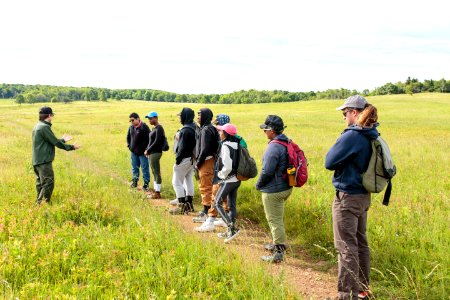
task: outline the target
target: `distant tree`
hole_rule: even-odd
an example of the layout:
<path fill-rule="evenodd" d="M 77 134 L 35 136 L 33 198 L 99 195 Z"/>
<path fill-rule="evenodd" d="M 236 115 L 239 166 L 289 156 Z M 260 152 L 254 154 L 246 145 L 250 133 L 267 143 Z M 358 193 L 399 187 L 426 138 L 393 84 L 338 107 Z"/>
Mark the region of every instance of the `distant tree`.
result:
<path fill-rule="evenodd" d="M 17 104 L 21 104 L 25 103 L 25 99 L 23 95 L 21 94 L 20 94 L 16 96 L 15 101 Z"/>

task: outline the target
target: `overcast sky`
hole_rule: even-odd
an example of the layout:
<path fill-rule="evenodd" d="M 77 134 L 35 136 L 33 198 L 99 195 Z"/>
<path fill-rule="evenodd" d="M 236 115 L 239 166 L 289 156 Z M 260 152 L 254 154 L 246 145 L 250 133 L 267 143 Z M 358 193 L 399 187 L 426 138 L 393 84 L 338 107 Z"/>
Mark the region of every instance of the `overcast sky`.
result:
<path fill-rule="evenodd" d="M 371 89 L 389 82 L 405 81 L 408 76 L 420 79 L 450 79 L 450 19 L 445 1 L 395 1 L 391 0 L 365 1 L 315 1 L 179 0 L 126 0 L 121 1 L 79 0 L 1 0 L 0 5 L 0 83 L 46 84 L 50 85 L 156 89 L 180 93 L 227 93 L 244 89 L 303 91 L 316 91 L 330 88 Z"/>

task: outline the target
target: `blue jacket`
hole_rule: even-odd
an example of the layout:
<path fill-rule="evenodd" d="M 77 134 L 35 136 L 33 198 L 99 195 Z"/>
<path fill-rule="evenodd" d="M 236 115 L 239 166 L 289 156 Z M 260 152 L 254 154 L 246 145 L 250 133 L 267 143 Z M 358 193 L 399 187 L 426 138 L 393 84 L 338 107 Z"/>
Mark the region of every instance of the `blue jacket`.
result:
<path fill-rule="evenodd" d="M 287 190 L 291 188 L 285 179 L 283 179 L 283 174 L 286 174 L 287 169 L 288 165 L 288 156 L 287 149 L 285 146 L 275 143 L 270 143 L 270 141 L 264 153 L 262 161 L 262 168 L 256 185 L 256 189 L 268 193 L 274 193 L 281 192 Z M 283 141 L 288 142 L 289 140 L 284 134 L 280 134 L 274 138 Z"/>
<path fill-rule="evenodd" d="M 325 167 L 329 170 L 334 170 L 334 174 L 332 180 L 334 187 L 338 190 L 350 194 L 366 194 L 368 193 L 363 186 L 361 174 L 367 169 L 372 152 L 370 141 L 377 138 L 379 134 L 376 128 L 378 124 L 372 128 L 364 128 L 354 125 L 347 127 L 328 152 L 325 159 Z"/>

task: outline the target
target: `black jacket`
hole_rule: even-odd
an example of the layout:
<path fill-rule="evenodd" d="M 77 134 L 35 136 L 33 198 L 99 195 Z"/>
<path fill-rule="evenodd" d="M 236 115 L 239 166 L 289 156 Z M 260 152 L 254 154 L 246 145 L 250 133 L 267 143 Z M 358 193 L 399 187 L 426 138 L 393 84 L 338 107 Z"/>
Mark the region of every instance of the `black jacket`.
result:
<path fill-rule="evenodd" d="M 164 144 L 165 133 L 163 128 L 161 125 L 157 125 L 153 130 L 152 129 L 149 135 L 149 142 L 147 147 L 146 150 L 148 154 L 153 153 L 162 153 L 162 149 Z"/>
<path fill-rule="evenodd" d="M 144 152 L 149 142 L 149 135 L 150 131 L 149 127 L 145 123 L 141 122 L 139 126 L 136 128 L 132 125 L 129 127 L 127 135 L 127 142 L 129 150 L 134 153 L 138 155 L 144 155 Z"/>
<path fill-rule="evenodd" d="M 200 168 L 203 163 L 208 156 L 216 156 L 217 154 L 219 142 L 220 138 L 216 128 L 211 124 L 213 114 L 211 110 L 207 108 L 200 109 L 201 116 L 200 133 L 197 137 L 196 161 L 196 167 Z"/>
<path fill-rule="evenodd" d="M 176 154 L 176 165 L 180 164 L 183 159 L 188 158 L 193 158 L 196 145 L 196 132 L 198 127 L 196 125 L 193 121 L 194 117 L 194 111 L 189 108 L 184 108 L 180 114 L 180 120 L 182 125 L 185 125 L 181 129 L 179 135 L 179 140 L 176 149 L 175 148 Z"/>

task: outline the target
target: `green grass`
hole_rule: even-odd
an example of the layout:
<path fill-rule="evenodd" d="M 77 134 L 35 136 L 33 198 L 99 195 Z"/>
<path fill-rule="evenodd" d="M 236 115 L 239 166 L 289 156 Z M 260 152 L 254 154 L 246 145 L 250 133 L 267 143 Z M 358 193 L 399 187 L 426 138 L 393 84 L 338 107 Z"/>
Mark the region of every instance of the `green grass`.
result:
<path fill-rule="evenodd" d="M 221 247 L 208 243 L 208 253 L 217 253 L 217 257 L 205 256 L 203 241 L 185 235 L 169 220 L 128 190 L 124 182 L 130 178 L 130 161 L 125 139 L 129 113 L 135 111 L 142 115 L 152 110 L 157 110 L 170 142 L 175 131 L 181 126 L 176 115 L 184 104 L 131 101 L 116 101 L 105 103 L 80 102 L 51 105 L 56 114 L 53 130 L 59 136 L 66 132 L 73 135 L 84 148 L 74 152 L 58 151 L 55 163 L 56 181 L 53 206 L 34 207 L 34 176 L 31 165 L 31 129 L 36 122 L 39 105 L 16 105 L 9 101 L 0 101 L 0 108 L 3 116 L 0 122 L 0 239 L 2 243 L 1 272 L 4 294 L 27 298 L 51 294 L 70 297 L 122 297 L 137 295 L 147 298 L 175 297 L 200 298 L 288 298 L 292 296 L 280 282 L 266 277 L 260 268 L 242 268 L 242 260 Z M 372 254 L 372 288 L 378 299 L 447 299 L 450 292 L 450 232 L 448 223 L 450 212 L 449 148 L 450 144 L 450 94 L 421 94 L 372 97 L 367 99 L 378 108 L 381 134 L 388 141 L 399 173 L 394 179 L 391 204 L 387 207 L 381 205 L 382 195 L 374 195 L 369 213 L 368 233 Z M 249 146 L 250 151 L 259 165 L 267 142 L 259 126 L 268 114 L 279 114 L 288 126 L 285 133 L 303 147 L 309 162 L 310 179 L 305 187 L 295 190 L 287 204 L 286 219 L 288 237 L 315 257 L 324 258 L 333 252 L 332 240 L 331 207 L 334 192 L 331 183 L 332 173 L 323 168 L 325 154 L 345 127 L 341 113 L 334 110 L 342 101 L 325 100 L 294 103 L 250 105 L 209 105 L 214 113 L 228 113 Z M 241 216 L 266 224 L 259 194 L 254 188 L 255 179 L 241 184 L 238 197 L 238 210 Z M 162 157 L 163 191 L 165 196 L 172 197 L 171 179 L 174 156 L 169 150 Z M 185 104 L 195 110 L 205 105 Z M 262 293 L 258 288 L 263 285 L 268 289 Z"/>

